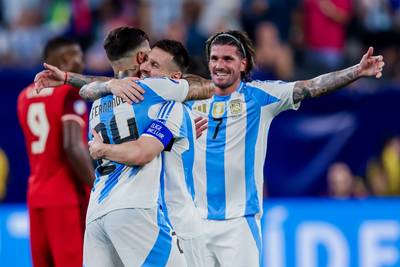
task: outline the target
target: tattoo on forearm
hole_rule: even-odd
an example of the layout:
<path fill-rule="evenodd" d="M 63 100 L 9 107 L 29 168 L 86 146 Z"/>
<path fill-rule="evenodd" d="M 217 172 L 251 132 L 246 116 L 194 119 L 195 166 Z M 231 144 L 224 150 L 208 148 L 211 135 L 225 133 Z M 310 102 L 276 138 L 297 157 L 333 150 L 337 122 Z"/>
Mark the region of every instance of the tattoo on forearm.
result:
<path fill-rule="evenodd" d="M 108 87 L 107 86 L 106 82 L 95 81 L 95 82 L 90 83 L 85 85 L 81 88 L 79 92 L 80 96 L 86 100 L 94 101 L 95 100 L 101 97 L 110 93 L 110 91 Z"/>
<path fill-rule="evenodd" d="M 112 78 L 107 77 L 97 76 L 93 76 L 83 75 L 75 73 L 69 73 L 71 72 L 68 73 L 67 84 L 68 84 L 75 87 L 80 88 L 85 85 L 95 81 L 107 81 L 111 79 Z"/>
<path fill-rule="evenodd" d="M 182 78 L 187 80 L 189 84 L 189 91 L 186 100 L 198 100 L 210 98 L 214 93 L 215 89 L 215 85 L 209 80 L 203 78 L 197 75 L 191 74 L 185 74 Z"/>
<path fill-rule="evenodd" d="M 359 74 L 360 73 L 358 64 L 346 69 L 338 71 L 325 74 L 317 77 L 313 79 L 303 81 L 299 81 L 295 83 L 293 93 L 293 99 L 296 104 L 306 98 L 318 97 L 327 94 L 347 85 L 356 80 L 360 77 Z"/>

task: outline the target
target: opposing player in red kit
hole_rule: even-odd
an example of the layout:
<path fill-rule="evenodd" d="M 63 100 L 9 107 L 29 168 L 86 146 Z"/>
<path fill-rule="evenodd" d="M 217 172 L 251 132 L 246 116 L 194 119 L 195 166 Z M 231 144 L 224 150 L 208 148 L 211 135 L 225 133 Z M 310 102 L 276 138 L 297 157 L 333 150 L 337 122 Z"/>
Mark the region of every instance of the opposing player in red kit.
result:
<path fill-rule="evenodd" d="M 87 145 L 86 128 L 88 116 L 85 102 L 79 98 L 78 90 L 66 85 L 53 88 L 46 88 L 37 95 L 33 83 L 21 92 L 18 99 L 18 116 L 25 138 L 30 167 L 27 198 L 30 220 L 30 234 L 32 258 L 34 267 L 78 267 L 82 266 L 84 223 L 90 189 L 94 176 L 94 171 L 88 152 Z M 83 56 L 79 44 L 72 40 L 60 37 L 49 41 L 44 50 L 44 60 L 53 64 L 65 71 L 83 72 Z"/>

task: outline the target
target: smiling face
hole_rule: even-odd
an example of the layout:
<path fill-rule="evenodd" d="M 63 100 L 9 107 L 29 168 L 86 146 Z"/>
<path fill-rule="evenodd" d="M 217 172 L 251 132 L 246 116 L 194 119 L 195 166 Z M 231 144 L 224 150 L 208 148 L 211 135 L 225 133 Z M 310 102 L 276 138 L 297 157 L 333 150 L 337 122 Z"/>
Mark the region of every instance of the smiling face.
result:
<path fill-rule="evenodd" d="M 240 53 L 236 46 L 230 45 L 222 45 L 216 44 L 211 46 L 210 52 L 209 69 L 211 76 L 212 80 L 217 87 L 228 94 L 236 90 L 240 83 L 241 79 L 241 72 L 244 72 L 246 68 L 246 59 L 241 57 Z"/>
<path fill-rule="evenodd" d="M 152 77 L 168 77 L 172 78 L 179 79 L 182 73 L 181 73 L 176 65 L 173 61 L 173 56 L 170 54 L 155 46 L 148 55 L 147 59 L 140 66 L 141 78 Z"/>

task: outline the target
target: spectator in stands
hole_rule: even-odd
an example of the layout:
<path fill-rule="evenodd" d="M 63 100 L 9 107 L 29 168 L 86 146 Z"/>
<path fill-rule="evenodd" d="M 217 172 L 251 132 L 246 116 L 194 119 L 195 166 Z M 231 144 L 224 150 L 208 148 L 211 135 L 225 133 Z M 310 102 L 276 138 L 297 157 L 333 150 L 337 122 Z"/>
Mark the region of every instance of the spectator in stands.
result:
<path fill-rule="evenodd" d="M 303 27 L 306 49 L 306 57 L 305 57 L 307 65 L 310 69 L 316 72 L 332 71 L 342 66 L 343 62 L 347 24 L 351 18 L 352 15 L 351 0 L 304 0 L 303 5 L 303 9 L 304 23 Z"/>
<path fill-rule="evenodd" d="M 388 193 L 391 195 L 400 195 L 400 137 L 396 136 L 397 137 L 390 138 L 384 147 L 382 153 L 382 165 L 387 175 L 388 181 Z"/>
<path fill-rule="evenodd" d="M 353 190 L 355 183 L 355 179 L 351 171 L 349 166 L 345 163 L 341 162 L 336 162 L 329 167 L 327 175 L 328 189 L 329 196 L 340 199 L 347 199 L 353 197 Z"/>
<path fill-rule="evenodd" d="M 54 24 L 46 24 L 44 18 L 46 8 L 42 9 L 41 5 L 43 1 L 39 0 L 13 1 L 7 1 L 3 0 L 4 15 L 5 21 L 4 29 L 0 31 L 0 58 L 3 65 L 7 64 L 8 65 L 28 67 L 36 65 L 41 59 L 41 51 L 47 41 L 56 35 L 64 31 L 64 25 Z"/>
<path fill-rule="evenodd" d="M 291 48 L 287 45 L 282 43 L 279 38 L 279 34 L 274 24 L 267 22 L 263 22 L 258 25 L 256 29 L 256 37 L 255 41 L 256 45 L 256 61 L 257 67 L 252 74 L 252 78 L 258 80 L 289 80 L 293 78 L 293 73 L 294 63 Z"/>
<path fill-rule="evenodd" d="M 244 29 L 249 35 L 252 39 L 255 35 L 255 30 L 258 24 L 267 21 L 272 23 L 276 26 L 279 33 L 280 39 L 286 44 L 289 40 L 294 11 L 297 9 L 298 3 L 302 0 L 242 0 L 241 19 Z"/>

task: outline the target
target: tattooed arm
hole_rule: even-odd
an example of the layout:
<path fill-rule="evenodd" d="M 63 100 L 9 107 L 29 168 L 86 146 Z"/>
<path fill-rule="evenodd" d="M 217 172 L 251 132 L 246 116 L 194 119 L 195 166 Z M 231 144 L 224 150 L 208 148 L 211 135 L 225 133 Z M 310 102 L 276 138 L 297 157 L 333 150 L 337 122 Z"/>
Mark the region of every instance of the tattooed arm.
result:
<path fill-rule="evenodd" d="M 359 75 L 360 70 L 358 64 L 349 68 L 343 70 L 322 75 L 317 77 L 313 79 L 302 81 L 297 81 L 294 86 L 293 95 L 294 103 L 297 103 L 307 98 L 318 97 L 327 94 L 347 85 L 361 77 Z"/>
<path fill-rule="evenodd" d="M 97 81 L 93 82 L 82 87 L 80 91 L 80 94 L 82 98 L 93 101 L 104 95 L 111 93 L 122 98 L 130 104 L 133 102 L 137 103 L 144 99 L 142 95 L 144 92 L 143 88 L 135 82 L 138 78 L 129 77 L 122 79 L 113 79 L 105 82 Z M 189 89 L 188 94 L 185 100 L 197 100 L 210 98 L 213 95 L 215 87 L 211 81 L 196 75 L 190 74 L 186 74 L 182 78 L 187 80 L 189 84 Z"/>
<path fill-rule="evenodd" d="M 121 98 L 131 104 L 134 102 L 137 103 L 144 99 L 142 95 L 144 92 L 143 88 L 142 88 L 134 82 L 139 78 L 132 77 L 128 77 L 123 79 L 111 79 L 108 81 L 97 81 L 90 83 L 86 85 L 81 88 L 79 93 L 81 97 L 87 100 L 93 101 L 103 96 L 111 93 Z"/>
<path fill-rule="evenodd" d="M 185 100 L 198 100 L 210 98 L 214 94 L 215 86 L 212 82 L 213 81 L 208 80 L 196 75 L 192 74 L 186 74 L 181 78 L 187 80 L 189 84 L 189 91 L 187 96 Z"/>
<path fill-rule="evenodd" d="M 379 79 L 382 75 L 382 70 L 384 65 L 383 56 L 372 56 L 374 48 L 370 47 L 366 54 L 362 58 L 359 64 L 353 66 L 346 69 L 322 75 L 310 80 L 301 81 L 297 81 L 294 86 L 293 93 L 293 99 L 295 104 L 307 98 L 318 97 L 322 95 L 327 94 L 347 85 L 362 77 L 374 76 Z"/>
<path fill-rule="evenodd" d="M 81 88 L 86 85 L 93 82 L 103 82 L 111 80 L 113 78 L 101 76 L 93 76 L 85 75 L 74 73 L 69 72 L 68 71 L 67 76 L 66 84 L 68 84 L 72 86 L 77 88 Z"/>
<path fill-rule="evenodd" d="M 90 76 L 69 72 L 63 71 L 55 66 L 45 63 L 44 64 L 45 70 L 39 73 L 35 77 L 35 89 L 39 92 L 43 89 L 49 87 L 54 87 L 59 86 L 64 84 L 68 84 L 75 87 L 80 88 L 85 85 L 94 81 L 107 81 L 112 79 L 108 77 L 94 76 Z"/>

